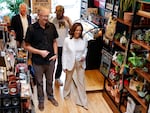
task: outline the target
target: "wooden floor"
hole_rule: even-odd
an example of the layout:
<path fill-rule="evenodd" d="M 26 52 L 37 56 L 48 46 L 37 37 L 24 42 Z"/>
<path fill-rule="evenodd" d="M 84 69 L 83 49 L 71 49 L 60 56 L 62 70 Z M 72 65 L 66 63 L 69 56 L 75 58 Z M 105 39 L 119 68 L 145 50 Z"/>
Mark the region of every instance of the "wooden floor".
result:
<path fill-rule="evenodd" d="M 86 91 L 96 91 L 103 90 L 104 78 L 100 72 L 98 71 L 100 70 L 86 70 L 85 73 L 86 76 L 85 77 Z"/>
<path fill-rule="evenodd" d="M 35 108 L 35 112 L 38 113 L 113 113 L 102 96 L 102 92 L 101 90 L 103 87 L 103 83 L 100 82 L 103 82 L 103 77 L 99 74 L 98 70 L 87 70 L 86 73 L 86 87 L 88 99 L 88 110 L 86 110 L 83 108 L 74 104 L 74 103 L 71 99 L 65 100 L 64 101 L 62 93 L 63 91 L 63 86 L 59 87 L 56 85 L 54 85 L 54 91 L 55 97 L 57 100 L 59 104 L 59 106 L 57 107 L 53 106 L 47 99 L 45 95 L 45 108 L 43 112 L 39 111 L 38 106 L 37 108 L 38 104 L 36 93 L 36 87 L 34 87 L 33 101 Z M 62 74 L 61 79 L 63 82 L 65 79 L 65 74 Z M 93 88 L 95 89 L 92 89 Z"/>

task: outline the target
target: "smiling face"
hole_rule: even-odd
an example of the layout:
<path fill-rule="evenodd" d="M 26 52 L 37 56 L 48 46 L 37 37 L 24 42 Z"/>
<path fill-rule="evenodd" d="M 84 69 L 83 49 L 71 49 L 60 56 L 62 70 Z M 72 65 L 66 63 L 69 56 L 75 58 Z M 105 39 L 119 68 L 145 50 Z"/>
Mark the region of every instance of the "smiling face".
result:
<path fill-rule="evenodd" d="M 71 28 L 69 32 L 69 33 L 71 36 L 72 39 L 73 37 L 76 38 L 84 38 L 82 37 L 83 27 L 81 23 L 74 23 Z"/>
<path fill-rule="evenodd" d="M 24 4 L 20 4 L 19 9 L 21 15 L 24 16 L 27 14 L 27 5 L 23 3 Z"/>
<path fill-rule="evenodd" d="M 81 26 L 77 26 L 74 33 L 74 38 L 80 38 L 81 34 L 82 34 L 82 30 Z"/>
<path fill-rule="evenodd" d="M 39 18 L 39 22 L 41 26 L 45 26 L 45 25 L 48 21 L 49 14 L 49 10 L 47 8 L 41 7 L 38 14 Z"/>

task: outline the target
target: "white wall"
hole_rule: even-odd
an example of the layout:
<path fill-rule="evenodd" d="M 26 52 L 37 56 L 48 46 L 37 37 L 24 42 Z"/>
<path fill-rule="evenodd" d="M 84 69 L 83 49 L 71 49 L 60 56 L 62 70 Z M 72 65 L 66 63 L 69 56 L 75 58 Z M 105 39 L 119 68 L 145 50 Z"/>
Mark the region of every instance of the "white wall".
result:
<path fill-rule="evenodd" d="M 81 0 L 53 0 L 51 1 L 52 5 L 52 12 L 53 14 L 55 10 L 55 6 L 58 5 L 63 5 L 65 9 L 65 15 L 71 18 L 72 20 L 73 21 L 74 21 L 80 18 L 80 12 Z"/>

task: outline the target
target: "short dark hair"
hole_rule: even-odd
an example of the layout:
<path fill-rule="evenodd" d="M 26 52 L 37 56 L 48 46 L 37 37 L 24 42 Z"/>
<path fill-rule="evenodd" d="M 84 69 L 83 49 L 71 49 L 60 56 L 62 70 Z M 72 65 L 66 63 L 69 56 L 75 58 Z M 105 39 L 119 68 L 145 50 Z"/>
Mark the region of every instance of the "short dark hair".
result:
<path fill-rule="evenodd" d="M 57 5 L 55 9 L 55 13 L 58 11 L 64 12 L 64 6 L 60 5 Z"/>
<path fill-rule="evenodd" d="M 82 34 L 83 30 L 83 28 L 82 24 L 77 22 L 78 23 L 74 23 L 70 29 L 69 33 L 72 39 L 75 31 L 78 26 L 81 26 L 82 31 L 81 32 L 80 38 L 83 38 Z"/>

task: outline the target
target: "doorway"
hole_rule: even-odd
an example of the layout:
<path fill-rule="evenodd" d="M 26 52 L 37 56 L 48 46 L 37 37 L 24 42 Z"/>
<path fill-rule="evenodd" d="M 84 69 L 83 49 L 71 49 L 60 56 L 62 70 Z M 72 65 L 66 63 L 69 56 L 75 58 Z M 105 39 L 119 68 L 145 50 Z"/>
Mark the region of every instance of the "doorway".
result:
<path fill-rule="evenodd" d="M 63 15 L 70 17 L 73 23 L 75 20 L 81 19 L 80 18 L 80 14 L 81 4 L 81 0 L 52 0 L 51 3 L 52 10 L 51 10 L 54 15 L 56 5 L 63 5 L 65 9 L 65 14 Z"/>

